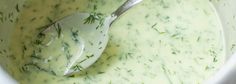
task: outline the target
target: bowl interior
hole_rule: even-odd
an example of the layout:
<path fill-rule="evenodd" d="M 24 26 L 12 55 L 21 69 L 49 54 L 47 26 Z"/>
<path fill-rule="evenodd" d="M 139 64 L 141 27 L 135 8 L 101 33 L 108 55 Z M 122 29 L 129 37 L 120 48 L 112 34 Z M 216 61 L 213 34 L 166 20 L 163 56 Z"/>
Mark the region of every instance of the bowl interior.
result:
<path fill-rule="evenodd" d="M 11 34 L 14 29 L 14 22 L 17 21 L 16 18 L 18 15 L 25 0 L 16 0 L 18 1 L 12 0 L 1 0 L 0 3 L 0 50 L 0 58 L 1 56 L 0 61 L 1 67 L 4 68 L 8 66 L 6 65 L 10 63 L 10 60 L 8 60 L 8 56 L 4 56 L 6 55 L 10 55 L 11 54 L 7 54 L 10 50 L 9 51 L 9 46 Z M 233 10 L 236 10 L 236 4 L 235 6 L 236 0 L 212 0 L 212 3 L 218 13 L 219 16 L 221 20 L 221 23 L 218 24 L 222 24 L 225 38 L 225 42 L 226 56 L 228 57 L 232 55 L 232 54 L 236 52 L 236 37 L 235 39 L 236 33 L 236 11 Z M 0 73 L 0 75 L 6 75 L 1 73 Z M 5 53 L 3 54 L 1 54 L 1 53 Z"/>

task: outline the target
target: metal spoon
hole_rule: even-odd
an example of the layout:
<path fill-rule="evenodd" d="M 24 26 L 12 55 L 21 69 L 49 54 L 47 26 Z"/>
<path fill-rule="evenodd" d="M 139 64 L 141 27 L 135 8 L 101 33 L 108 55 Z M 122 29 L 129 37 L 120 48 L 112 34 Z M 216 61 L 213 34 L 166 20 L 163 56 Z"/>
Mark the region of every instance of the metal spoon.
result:
<path fill-rule="evenodd" d="M 114 12 L 109 16 L 105 17 L 101 14 L 97 13 L 75 13 L 60 20 L 47 27 L 47 28 L 42 31 L 37 35 L 37 39 L 42 45 L 37 47 L 43 48 L 37 52 L 39 52 L 42 57 L 44 62 L 36 60 L 33 62 L 36 64 L 42 69 L 51 72 L 55 75 L 71 75 L 77 72 L 79 72 L 87 68 L 91 65 L 100 57 L 106 46 L 108 41 L 108 32 L 109 28 L 113 21 L 117 19 L 119 16 L 130 8 L 142 1 L 143 0 L 128 0 Z"/>

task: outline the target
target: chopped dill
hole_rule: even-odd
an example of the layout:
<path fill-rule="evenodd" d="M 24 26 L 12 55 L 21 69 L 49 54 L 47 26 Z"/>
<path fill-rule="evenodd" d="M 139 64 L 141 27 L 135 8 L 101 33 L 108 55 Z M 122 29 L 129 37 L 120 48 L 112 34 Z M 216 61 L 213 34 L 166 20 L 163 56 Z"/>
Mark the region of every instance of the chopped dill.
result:
<path fill-rule="evenodd" d="M 96 20 L 100 20 L 102 18 L 102 14 L 100 13 L 92 13 L 89 15 L 90 16 L 86 18 L 84 24 L 93 24 Z"/>
<path fill-rule="evenodd" d="M 3 22 L 4 21 L 3 12 L 0 11 L 0 21 Z"/>
<path fill-rule="evenodd" d="M 15 7 L 16 11 L 19 12 L 20 12 L 19 5 L 18 3 Z"/>
<path fill-rule="evenodd" d="M 57 30 L 58 38 L 60 38 L 62 33 L 62 28 L 60 24 L 59 23 L 55 23 L 54 25 L 56 32 Z"/>
<path fill-rule="evenodd" d="M 76 65 L 71 68 L 75 71 L 79 71 L 83 70 L 83 67 L 79 65 Z"/>

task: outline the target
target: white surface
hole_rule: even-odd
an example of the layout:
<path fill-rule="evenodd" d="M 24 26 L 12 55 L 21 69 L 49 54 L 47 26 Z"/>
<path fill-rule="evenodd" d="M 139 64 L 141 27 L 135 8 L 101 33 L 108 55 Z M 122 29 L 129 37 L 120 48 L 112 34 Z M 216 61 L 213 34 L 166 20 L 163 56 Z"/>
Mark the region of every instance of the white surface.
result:
<path fill-rule="evenodd" d="M 234 54 L 225 64 L 219 71 L 219 72 L 215 74 L 215 76 L 211 78 L 208 82 L 205 83 L 208 84 L 235 84 L 236 82 L 235 78 L 236 76 L 236 54 Z"/>
<path fill-rule="evenodd" d="M 0 84 L 19 84 L 14 80 L 7 74 L 6 74 L 5 70 L 4 72 L 2 68 L 0 68 Z"/>

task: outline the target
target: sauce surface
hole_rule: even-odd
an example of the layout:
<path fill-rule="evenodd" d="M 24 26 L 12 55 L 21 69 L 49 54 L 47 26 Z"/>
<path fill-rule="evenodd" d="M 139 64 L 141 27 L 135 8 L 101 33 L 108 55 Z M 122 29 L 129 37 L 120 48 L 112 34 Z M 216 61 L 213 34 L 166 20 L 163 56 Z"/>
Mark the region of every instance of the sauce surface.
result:
<path fill-rule="evenodd" d="M 224 51 L 221 25 L 219 24 L 219 20 L 216 13 L 207 0 L 145 0 L 141 3 L 128 11 L 115 21 L 112 25 L 109 32 L 109 42 L 101 57 L 94 65 L 82 72 L 71 77 L 63 77 L 54 75 L 54 72 L 43 70 L 39 68 L 33 69 L 24 65 L 29 61 L 33 61 L 28 55 L 23 55 L 32 53 L 33 47 L 29 45 L 32 39 L 38 31 L 39 28 L 68 15 L 78 11 L 83 12 L 92 12 L 101 13 L 108 16 L 126 0 L 27 0 L 16 24 L 16 29 L 13 36 L 11 49 L 13 52 L 14 59 L 8 69 L 15 78 L 22 84 L 158 84 L 200 84 L 216 71 L 223 63 L 224 59 Z M 47 49 L 43 55 L 53 51 L 52 49 Z"/>

